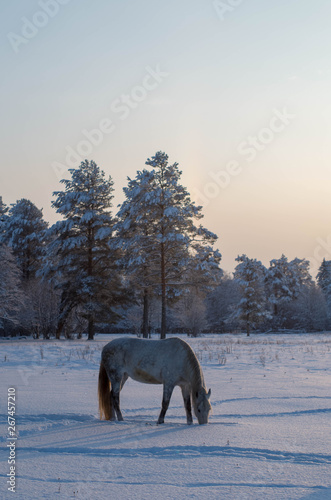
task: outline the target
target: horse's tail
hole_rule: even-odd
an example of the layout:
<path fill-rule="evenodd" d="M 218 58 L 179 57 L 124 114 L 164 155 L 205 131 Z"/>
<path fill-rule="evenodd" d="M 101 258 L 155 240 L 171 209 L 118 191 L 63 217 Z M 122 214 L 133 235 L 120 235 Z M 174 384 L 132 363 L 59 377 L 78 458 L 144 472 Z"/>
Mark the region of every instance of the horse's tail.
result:
<path fill-rule="evenodd" d="M 114 418 L 113 406 L 110 392 L 111 386 L 106 370 L 102 361 L 101 361 L 100 365 L 98 385 L 98 392 L 99 408 L 100 418 L 102 421 L 103 415 L 106 420 L 110 420 Z"/>

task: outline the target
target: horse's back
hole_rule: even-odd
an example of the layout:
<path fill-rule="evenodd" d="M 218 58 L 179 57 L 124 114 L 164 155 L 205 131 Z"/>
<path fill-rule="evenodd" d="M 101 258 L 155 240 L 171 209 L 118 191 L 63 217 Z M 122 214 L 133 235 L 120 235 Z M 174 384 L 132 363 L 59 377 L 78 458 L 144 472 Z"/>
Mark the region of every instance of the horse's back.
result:
<path fill-rule="evenodd" d="M 191 349 L 189 345 L 184 341 L 177 337 L 159 340 L 145 339 L 126 337 L 114 339 L 104 346 L 102 352 L 108 353 L 117 351 L 128 352 L 149 353 L 153 352 L 160 353 L 165 353 L 178 352 L 178 350 L 183 351 L 187 350 L 187 348 Z"/>
<path fill-rule="evenodd" d="M 142 339 L 136 338 L 125 337 L 115 339 L 110 342 L 103 348 L 102 355 L 102 360 L 112 365 L 117 367 L 134 379 L 142 382 L 153 383 L 164 383 L 165 379 L 171 378 L 177 384 L 181 380 L 186 378 L 185 374 L 187 366 L 187 360 L 192 351 L 189 345 L 184 341 L 176 337 L 160 340 Z"/>

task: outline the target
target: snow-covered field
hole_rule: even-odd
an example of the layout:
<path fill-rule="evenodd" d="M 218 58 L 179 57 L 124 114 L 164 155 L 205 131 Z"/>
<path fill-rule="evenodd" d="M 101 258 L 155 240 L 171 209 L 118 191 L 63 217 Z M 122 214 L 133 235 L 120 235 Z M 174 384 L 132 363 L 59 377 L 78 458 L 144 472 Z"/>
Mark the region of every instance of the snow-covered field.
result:
<path fill-rule="evenodd" d="M 213 413 L 207 426 L 187 426 L 180 390 L 175 389 L 164 425 L 156 426 L 162 395 L 162 386 L 140 384 L 129 380 L 120 395 L 124 422 L 101 422 L 98 418 L 96 389 L 101 348 L 115 336 L 97 336 L 95 342 L 77 341 L 62 341 L 0 340 L 1 413 L 1 498 L 34 499 L 74 498 L 79 499 L 111 498 L 122 499 L 186 499 L 190 498 L 231 500 L 288 499 L 322 500 L 331 498 L 331 334 L 306 334 L 302 335 L 256 335 L 248 338 L 243 335 L 208 336 L 195 339 L 187 339 L 194 349 L 203 367 L 207 388 L 211 387 Z M 7 491 L 8 457 L 7 391 L 9 387 L 16 387 L 16 422 L 18 438 L 15 442 L 16 494 Z"/>

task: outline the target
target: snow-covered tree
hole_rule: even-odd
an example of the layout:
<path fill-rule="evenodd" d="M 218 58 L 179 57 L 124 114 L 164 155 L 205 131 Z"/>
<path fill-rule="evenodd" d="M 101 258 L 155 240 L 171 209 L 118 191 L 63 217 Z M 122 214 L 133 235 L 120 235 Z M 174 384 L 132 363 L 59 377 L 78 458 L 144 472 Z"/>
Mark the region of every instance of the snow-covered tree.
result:
<path fill-rule="evenodd" d="M 15 257 L 22 274 L 23 279 L 28 280 L 34 277 L 40 267 L 45 248 L 45 238 L 48 225 L 43 218 L 42 210 L 38 209 L 32 202 L 26 199 L 22 199 L 12 205 L 2 224 L 3 232 L 0 236 L 2 242 L 10 246 Z"/>
<path fill-rule="evenodd" d="M 266 269 L 261 262 L 254 259 L 249 259 L 246 255 L 242 255 L 235 258 L 239 263 L 236 267 L 234 273 L 234 278 L 238 283 L 241 299 L 234 311 L 231 319 L 238 319 L 245 327 L 248 337 L 253 328 L 266 319 L 270 318 L 270 314 L 268 310 L 265 288 L 265 281 Z"/>
<path fill-rule="evenodd" d="M 217 287 L 208 294 L 207 299 L 207 312 L 209 327 L 212 331 L 224 333 L 226 331 L 232 330 L 238 327 L 238 323 L 236 319 L 232 318 L 232 312 L 240 300 L 240 295 L 238 282 L 229 275 L 225 273 L 222 277 Z"/>
<path fill-rule="evenodd" d="M 318 273 L 316 277 L 318 285 L 322 292 L 323 293 L 326 305 L 328 320 L 329 324 L 331 321 L 331 261 L 326 261 L 324 258 L 319 268 Z"/>
<path fill-rule="evenodd" d="M 211 282 L 219 272 L 220 253 L 212 248 L 218 237 L 200 225 L 196 226 L 194 221 L 202 218 L 201 207 L 196 205 L 191 201 L 188 191 L 180 183 L 181 173 L 176 162 L 169 166 L 167 154 L 158 151 L 152 158 L 146 161 L 146 165 L 152 167 L 151 172 L 145 169 L 138 172 L 135 179 L 128 179 L 128 185 L 124 190 L 126 198 L 118 213 L 119 223 L 116 228 L 120 244 L 127 257 L 127 268 L 131 276 L 135 276 L 144 294 L 144 305 L 148 304 L 148 294 L 159 289 L 161 294 L 162 305 L 161 312 L 161 339 L 166 337 L 166 316 L 167 296 L 171 290 L 177 293 L 187 285 L 184 280 L 189 270 L 195 270 L 195 277 L 201 281 Z"/>
<path fill-rule="evenodd" d="M 319 268 L 317 276 L 316 275 L 317 282 L 322 291 L 324 292 L 326 296 L 330 294 L 331 294 L 331 261 L 326 261 L 325 258 L 324 258 Z"/>
<path fill-rule="evenodd" d="M 59 300 L 58 294 L 54 289 L 52 284 L 37 278 L 31 279 L 23 284 L 25 297 L 24 304 L 20 314 L 20 324 L 24 329 L 32 334 L 34 338 L 38 338 L 42 337 L 48 339 L 56 333 L 57 322 L 58 318 Z"/>
<path fill-rule="evenodd" d="M 284 305 L 285 317 L 284 327 L 288 329 L 305 331 L 308 332 L 325 330 L 328 325 L 327 305 L 323 292 L 314 282 L 309 285 L 304 285 L 297 299 Z"/>
<path fill-rule="evenodd" d="M 12 323 L 18 323 L 18 314 L 24 303 L 24 296 L 21 285 L 20 272 L 10 248 L 0 242 L 0 326 L 4 326 L 8 320 Z"/>
<path fill-rule="evenodd" d="M 145 217 L 143 213 L 144 205 L 144 198 L 148 192 L 151 196 L 153 178 L 151 173 L 145 170 L 142 172 L 138 171 L 135 179 L 128 178 L 128 186 L 123 188 L 125 199 L 117 215 L 119 221 L 115 226 L 117 237 L 118 246 L 123 250 L 122 257 L 123 262 L 130 287 L 135 291 L 137 304 L 143 302 L 143 313 L 141 319 L 138 310 L 134 308 L 137 318 L 135 321 L 133 318 L 133 312 L 130 313 L 131 321 L 135 323 L 135 331 L 139 322 L 142 327 L 143 337 L 148 338 L 149 334 L 150 312 L 151 288 L 157 281 L 158 273 L 156 248 L 153 248 L 153 243 L 151 239 L 153 235 L 153 227 L 149 219 Z"/>
<path fill-rule="evenodd" d="M 111 213 L 113 194 L 113 182 L 110 176 L 107 180 L 104 173 L 94 161 L 84 160 L 77 169 L 70 169 L 71 178 L 62 180 L 66 190 L 54 192 L 56 198 L 52 205 L 64 219 L 53 225 L 49 232 L 52 241 L 49 246 L 49 253 L 45 262 L 43 276 L 54 281 L 56 288 L 61 290 L 61 301 L 57 334 L 59 336 L 72 310 L 79 307 L 88 323 L 88 339 L 94 339 L 95 322 L 106 318 L 108 322 L 116 318 L 116 307 L 123 302 L 125 297 L 120 273 L 118 268 L 119 250 L 112 245 L 114 220 Z"/>
<path fill-rule="evenodd" d="M 8 210 L 9 210 L 7 206 L 4 203 L 2 199 L 2 196 L 0 196 L 0 240 L 2 235 L 4 231 L 4 223 L 6 219 Z"/>
<path fill-rule="evenodd" d="M 273 314 L 276 322 L 281 322 L 282 320 L 279 308 L 283 305 L 282 304 L 290 302 L 297 299 L 304 285 L 308 285 L 312 283 L 312 279 L 309 273 L 309 262 L 305 259 L 300 259 L 296 258 L 289 262 L 287 258 L 283 254 L 280 259 L 274 259 L 270 262 L 270 266 L 266 275 L 266 283 L 268 291 L 268 298 L 273 307 Z"/>
<path fill-rule="evenodd" d="M 190 291 L 191 292 L 183 295 L 175 306 L 175 310 L 176 318 L 181 327 L 184 327 L 188 334 L 189 335 L 195 337 L 205 329 L 208 325 L 206 313 L 207 311 L 205 298 L 205 294 L 197 287 L 191 287 Z"/>

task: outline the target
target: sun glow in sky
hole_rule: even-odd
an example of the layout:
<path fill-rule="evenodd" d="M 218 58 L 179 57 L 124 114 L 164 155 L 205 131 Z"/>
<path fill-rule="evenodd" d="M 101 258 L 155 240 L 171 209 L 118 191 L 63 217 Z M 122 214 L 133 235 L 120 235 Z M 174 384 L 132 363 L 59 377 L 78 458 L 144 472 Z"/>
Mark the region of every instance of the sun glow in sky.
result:
<path fill-rule="evenodd" d="M 18 0 L 11 2 L 1 1 L 1 142 L 0 194 L 7 205 L 25 197 L 43 209 L 45 219 L 52 223 L 58 218 L 51 206 L 52 192 L 59 189 L 59 180 L 74 163 L 85 158 L 93 159 L 115 182 L 115 205 L 123 200 L 122 189 L 128 176 L 132 177 L 157 150 L 166 151 L 171 162 L 178 162 L 183 173 L 182 179 L 195 201 L 204 206 L 204 225 L 218 234 L 218 247 L 223 255 L 222 268 L 233 271 L 236 255 L 244 253 L 265 263 L 282 255 L 313 259 L 313 273 L 324 256 L 331 260 L 331 195 L 331 159 L 330 150 L 331 122 L 330 1 L 326 0 L 244 0 L 240 1 L 178 0 L 126 0 L 120 3 L 113 0 Z"/>

